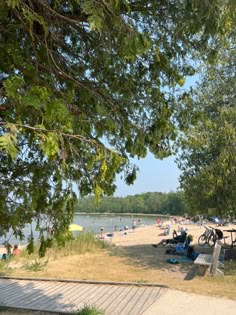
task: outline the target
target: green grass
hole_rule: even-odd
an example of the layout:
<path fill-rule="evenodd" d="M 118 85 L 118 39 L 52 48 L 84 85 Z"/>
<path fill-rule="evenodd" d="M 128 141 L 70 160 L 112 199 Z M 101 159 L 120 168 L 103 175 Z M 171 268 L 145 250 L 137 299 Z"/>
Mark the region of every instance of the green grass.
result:
<path fill-rule="evenodd" d="M 74 314 L 79 315 L 105 315 L 105 312 L 103 310 L 99 310 L 96 306 L 85 306 L 85 307 Z"/>
<path fill-rule="evenodd" d="M 24 269 L 30 271 L 36 272 L 44 270 L 44 269 L 46 266 L 48 262 L 48 260 L 47 260 L 43 262 L 41 262 L 37 260 L 34 261 L 34 262 L 30 264 L 29 262 L 26 262 L 23 266 Z"/>
<path fill-rule="evenodd" d="M 55 259 L 59 259 L 57 258 L 62 257 L 69 256 L 75 254 L 83 254 L 87 252 L 92 252 L 97 250 L 98 249 L 103 249 L 108 247 L 109 245 L 106 241 L 98 240 L 94 239 L 94 234 L 90 233 L 82 233 L 73 239 L 66 242 L 65 246 L 58 246 L 57 244 L 53 244 L 52 248 L 48 250 L 47 255 L 49 257 Z"/>
<path fill-rule="evenodd" d="M 66 242 L 64 246 L 59 246 L 53 241 L 52 247 L 47 250 L 46 255 L 43 259 L 39 258 L 38 251 L 39 247 L 35 245 L 35 249 L 33 253 L 29 255 L 27 250 L 22 250 L 21 255 L 12 257 L 5 261 L 0 261 L 0 273 L 4 271 L 8 270 L 8 263 L 14 260 L 15 262 L 24 260 L 24 264 L 23 264 L 22 268 L 31 271 L 39 271 L 43 270 L 46 266 L 49 259 L 54 260 L 61 258 L 59 257 L 64 257 L 77 254 L 83 254 L 87 252 L 93 252 L 99 249 L 104 249 L 110 246 L 106 241 L 102 240 L 98 240 L 94 238 L 94 234 L 90 233 L 80 233 L 78 236 Z"/>

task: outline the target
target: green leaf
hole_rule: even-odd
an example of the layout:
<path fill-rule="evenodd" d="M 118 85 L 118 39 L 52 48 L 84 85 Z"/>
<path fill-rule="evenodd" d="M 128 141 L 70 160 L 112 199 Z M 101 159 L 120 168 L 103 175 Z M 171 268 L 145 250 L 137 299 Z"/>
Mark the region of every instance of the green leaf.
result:
<path fill-rule="evenodd" d="M 13 159 L 15 159 L 16 155 L 17 155 L 18 151 L 16 144 L 17 144 L 17 140 L 16 136 L 10 133 L 6 133 L 2 136 L 0 136 L 0 150 L 5 150 L 9 156 Z"/>
<path fill-rule="evenodd" d="M 58 135 L 57 135 L 54 133 L 47 133 L 49 134 L 44 134 L 42 137 L 41 135 L 42 139 L 40 145 L 41 148 L 44 154 L 50 158 L 55 159 L 59 152 L 59 140 Z"/>
<path fill-rule="evenodd" d="M 20 0 L 7 0 L 7 4 L 10 8 L 14 9 L 15 7 L 19 7 L 20 3 Z"/>

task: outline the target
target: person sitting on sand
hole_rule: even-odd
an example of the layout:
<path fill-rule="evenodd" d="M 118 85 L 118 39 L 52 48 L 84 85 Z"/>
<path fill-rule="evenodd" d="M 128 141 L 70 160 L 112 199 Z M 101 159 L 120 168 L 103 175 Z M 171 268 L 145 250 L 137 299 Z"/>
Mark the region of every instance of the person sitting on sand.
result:
<path fill-rule="evenodd" d="M 6 260 L 7 258 L 7 254 L 5 253 L 3 253 L 1 258 L 2 260 Z"/>
<path fill-rule="evenodd" d="M 15 255 L 20 255 L 21 251 L 18 247 L 18 245 L 14 245 L 13 251 L 12 254 Z"/>
<path fill-rule="evenodd" d="M 159 243 L 155 244 L 152 244 L 153 247 L 157 247 L 160 245 L 166 246 L 164 245 L 169 244 L 183 243 L 185 242 L 187 235 L 186 231 L 182 230 L 180 235 L 177 235 L 177 233 L 174 229 L 173 234 L 173 238 L 171 239 L 162 239 Z"/>

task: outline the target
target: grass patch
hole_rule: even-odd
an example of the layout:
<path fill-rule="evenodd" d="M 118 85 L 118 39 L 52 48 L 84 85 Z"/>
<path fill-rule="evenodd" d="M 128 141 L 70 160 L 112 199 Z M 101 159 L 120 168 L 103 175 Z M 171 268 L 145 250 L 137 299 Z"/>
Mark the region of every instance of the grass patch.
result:
<path fill-rule="evenodd" d="M 108 248 L 110 245 L 106 241 L 100 240 L 95 240 L 93 233 L 82 233 L 73 239 L 66 242 L 64 246 L 58 246 L 55 241 L 50 249 L 48 249 L 44 258 L 39 258 L 38 251 L 39 247 L 35 246 L 35 251 L 29 255 L 26 249 L 21 250 L 21 255 L 17 256 L 11 256 L 10 259 L 4 260 L 0 260 L 0 276 L 9 275 L 14 273 L 14 269 L 20 269 L 25 270 L 29 272 L 39 272 L 44 271 L 49 261 L 55 261 L 60 260 L 65 257 L 71 257 L 75 255 L 83 255 L 86 253 L 92 253 L 104 249 Z"/>
<path fill-rule="evenodd" d="M 27 262 L 25 263 L 22 268 L 24 268 L 24 269 L 29 271 L 36 272 L 44 270 L 44 269 L 46 266 L 48 262 L 48 260 L 47 260 L 43 262 L 41 262 L 37 260 L 34 260 L 36 261 L 30 264 L 31 263 Z"/>
<path fill-rule="evenodd" d="M 109 245 L 106 241 L 98 240 L 94 239 L 94 234 L 90 233 L 82 233 L 73 239 L 66 242 L 65 246 L 57 246 L 57 244 L 53 244 L 52 248 L 48 249 L 47 253 L 47 257 L 49 257 L 55 260 L 61 257 L 64 257 L 74 255 L 83 254 L 87 252 L 93 252 L 99 249 L 103 249 L 108 247 Z"/>
<path fill-rule="evenodd" d="M 45 258 L 41 259 L 53 259 L 55 260 L 63 257 L 80 254 L 83 254 L 87 252 L 92 252 L 98 249 L 104 249 L 109 247 L 109 244 L 105 241 L 95 239 L 93 233 L 81 233 L 76 237 L 66 242 L 64 246 L 59 246 L 53 241 L 52 247 L 47 250 Z M 38 258 L 40 260 L 38 253 L 39 248 L 35 245 L 35 251 L 30 256 L 26 250 L 22 250 L 21 255 L 12 257 L 10 258 L 18 261 L 23 259 L 29 261 L 35 260 L 34 261 L 35 266 L 39 264 Z M 1 269 L 1 262 L 0 267 Z"/>
<path fill-rule="evenodd" d="M 11 267 L 8 265 L 10 265 L 10 261 L 9 259 L 7 260 L 0 260 L 0 276 L 4 276 L 6 272 L 10 272 L 11 271 Z"/>
<path fill-rule="evenodd" d="M 44 259 L 38 258 L 37 253 L 29 256 L 26 252 L 19 256 L 11 258 L 8 266 L 8 262 L 0 263 L 0 271 L 2 275 L 25 277 L 64 279 L 129 282 L 144 283 L 163 283 L 174 289 L 195 293 L 228 298 L 235 300 L 236 272 L 236 261 L 225 262 L 224 277 L 222 278 L 192 276 L 187 279 L 186 275 L 191 272 L 194 267 L 193 262 L 187 263 L 182 262 L 176 265 L 166 264 L 166 259 L 165 250 L 153 251 L 153 249 L 149 244 L 117 247 L 119 246 L 111 246 L 102 240 L 95 240 L 94 235 L 88 234 L 81 234 L 75 239 L 67 243 L 65 247 L 57 247 L 54 245 L 48 252 Z M 24 269 L 27 264 L 28 268 Z M 44 263 L 48 260 L 47 264 Z"/>
<path fill-rule="evenodd" d="M 96 306 L 85 306 L 85 307 L 74 314 L 79 315 L 105 315 L 105 312 L 103 310 L 99 310 Z"/>
<path fill-rule="evenodd" d="M 147 280 L 142 279 L 140 280 L 135 281 L 139 284 L 143 284 L 147 283 Z"/>

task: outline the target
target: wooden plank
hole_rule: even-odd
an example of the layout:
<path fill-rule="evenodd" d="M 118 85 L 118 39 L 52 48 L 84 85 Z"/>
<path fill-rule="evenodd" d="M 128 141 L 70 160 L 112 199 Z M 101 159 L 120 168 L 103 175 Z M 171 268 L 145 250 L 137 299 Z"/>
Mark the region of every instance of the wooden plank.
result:
<path fill-rule="evenodd" d="M 150 289 L 152 288 L 145 287 L 145 289 L 142 295 L 142 298 L 137 301 L 135 308 L 137 314 L 141 314 L 141 310 L 143 306 L 146 302 L 148 299 L 150 295 Z"/>
<path fill-rule="evenodd" d="M 67 305 L 70 303 L 74 302 L 78 297 L 79 296 L 85 292 L 86 288 L 86 286 L 82 284 L 82 285 L 74 283 L 68 283 L 66 287 L 66 289 L 63 295 L 60 299 L 59 298 L 61 304 L 62 302 L 64 306 L 65 304 L 65 308 L 68 312 Z M 54 308 L 51 309 L 54 310 Z"/>
<path fill-rule="evenodd" d="M 84 291 L 89 289 L 85 287 L 85 286 L 78 283 L 64 283 L 63 289 L 62 290 L 62 294 L 58 299 L 57 303 L 51 303 L 54 301 L 52 301 L 40 308 L 40 310 L 44 310 L 57 311 L 65 311 L 70 312 L 74 306 L 74 305 L 70 304 L 75 302 L 77 295 L 86 292 Z M 60 304 L 60 306 L 57 305 Z"/>
<path fill-rule="evenodd" d="M 87 305 L 98 305 L 98 304 L 106 295 L 110 293 L 110 286 L 108 285 L 101 285 L 99 288 L 99 290 L 94 291 L 92 295 L 89 295 L 88 299 L 86 300 L 81 301 L 77 299 L 74 301 L 76 301 L 76 305 L 73 307 L 72 311 L 77 311 L 77 310 L 82 308 Z"/>
<path fill-rule="evenodd" d="M 198 272 L 199 275 L 204 275 L 206 274 L 209 267 L 210 267 L 210 269 L 209 273 L 214 276 L 222 276 L 223 274 L 224 273 L 217 268 L 222 267 L 223 267 L 223 265 L 219 260 L 219 258 L 221 250 L 221 245 L 216 242 L 214 248 L 213 254 L 212 255 L 206 254 L 200 254 L 194 262 L 194 263 L 199 265 L 200 266 Z"/>
<path fill-rule="evenodd" d="M 78 290 L 78 286 L 73 286 L 67 285 L 64 283 L 62 283 L 62 287 L 57 286 L 54 291 L 54 296 L 50 296 L 48 300 L 46 301 L 41 305 L 37 305 L 37 309 L 42 310 L 51 310 L 49 311 L 57 310 L 72 309 L 75 305 L 72 299 L 69 301 L 65 303 L 65 301 L 64 296 L 68 289 L 72 289 L 69 291 L 73 293 L 73 292 Z"/>
<path fill-rule="evenodd" d="M 73 306 L 75 309 L 83 307 L 84 303 L 85 305 L 89 297 L 89 295 L 93 293 L 93 291 L 98 290 L 99 290 L 99 286 L 98 285 L 84 284 L 80 287 L 81 289 L 82 290 L 75 289 L 70 299 L 69 300 L 72 304 L 75 300 L 76 301 L 76 305 Z M 50 307 L 51 310 L 54 311 L 58 310 L 58 306 L 56 305 Z"/>
<path fill-rule="evenodd" d="M 153 304 L 159 297 L 160 288 L 159 287 L 157 291 L 157 288 L 147 288 L 147 295 L 143 295 L 142 298 L 142 305 L 140 309 L 140 306 L 136 303 L 135 307 L 130 314 L 135 315 L 136 313 L 138 314 L 142 314 L 144 310 L 145 310 Z"/>
<path fill-rule="evenodd" d="M 54 283 L 42 281 L 40 282 L 35 282 L 34 285 L 34 292 L 28 296 L 30 298 L 23 304 L 26 305 L 31 304 L 33 308 L 33 306 L 36 301 L 43 296 L 43 297 L 47 296 L 48 292 L 49 292 L 54 289 L 55 285 Z"/>
<path fill-rule="evenodd" d="M 76 309 L 77 309 L 75 301 L 76 301 L 76 297 L 78 296 L 78 292 L 82 292 L 83 284 L 82 286 L 75 283 L 67 283 L 63 288 L 64 291 L 62 292 L 63 294 L 58 300 L 61 306 L 61 309 L 63 309 L 63 311 L 72 312 L 74 307 Z M 54 305 L 50 306 L 48 304 L 48 308 L 49 308 L 53 311 L 57 310 L 58 312 L 58 305 Z"/>
<path fill-rule="evenodd" d="M 32 297 L 34 298 L 37 293 L 42 291 L 42 288 L 45 288 L 45 285 L 49 286 L 50 284 L 49 282 L 47 283 L 36 284 L 35 282 L 31 283 L 32 282 L 25 282 L 26 284 L 23 288 L 22 286 L 23 282 L 18 282 L 17 285 L 20 286 L 21 286 L 21 288 L 17 288 L 17 292 L 16 296 L 14 296 L 12 295 L 13 291 L 10 292 L 12 293 L 8 296 L 7 300 L 8 302 L 8 298 L 11 302 L 11 304 L 14 304 L 19 307 L 28 303 L 31 303 L 32 299 Z M 26 301 L 24 297 L 27 295 L 27 299 Z"/>
<path fill-rule="evenodd" d="M 9 281 L 9 279 L 0 279 L 0 292 L 3 290 L 8 289 L 6 288 L 12 285 L 12 281 Z"/>
<path fill-rule="evenodd" d="M 140 315 L 141 314 L 150 307 L 153 303 L 157 301 L 160 295 L 160 288 L 152 287 L 154 288 L 150 288 L 150 292 L 148 297 L 145 302 L 144 302 L 142 307 L 140 311 Z"/>
<path fill-rule="evenodd" d="M 156 289 L 157 288 L 152 288 L 146 287 L 144 292 L 143 292 L 142 296 L 136 304 L 134 309 L 132 310 L 132 314 L 142 314 L 145 309 L 147 309 L 148 305 L 150 305 L 154 303 L 159 297 L 159 293 L 161 289 L 159 288 L 155 295 L 153 301 L 151 301 L 153 303 L 150 303 L 150 301 L 152 295 Z"/>
<path fill-rule="evenodd" d="M 132 314 L 137 315 L 140 313 L 137 313 L 136 306 L 139 300 L 142 300 L 142 296 L 145 290 L 145 288 L 139 287 L 137 287 L 137 289 L 135 293 L 133 294 L 128 303 L 124 306 L 122 312 L 121 310 L 120 314 L 124 313 L 125 314 Z"/>
<path fill-rule="evenodd" d="M 133 286 L 133 288 L 132 286 L 127 294 L 122 294 L 123 297 L 121 301 L 118 302 L 117 298 L 118 297 L 114 296 L 113 301 L 109 301 L 110 303 L 104 306 L 105 311 L 107 307 L 111 304 L 116 305 L 115 309 L 118 314 L 124 314 L 123 311 L 125 308 L 131 301 L 134 295 L 137 293 L 138 287 Z M 125 289 L 124 285 L 121 289 L 123 292 Z"/>
<path fill-rule="evenodd" d="M 92 294 L 94 295 L 89 296 L 89 303 L 92 304 L 98 304 L 102 302 L 104 298 L 105 298 L 110 295 L 111 291 L 111 286 L 109 285 L 102 285 L 99 290 L 95 292 L 97 294 Z"/>
<path fill-rule="evenodd" d="M 220 246 L 217 241 L 216 244 L 215 244 L 213 253 L 212 258 L 210 269 L 210 274 L 215 275 L 216 275 L 217 271 L 218 263 L 221 250 L 221 246 Z"/>
<path fill-rule="evenodd" d="M 112 304 L 115 299 L 119 296 L 124 289 L 124 287 L 120 286 L 111 286 L 109 294 L 105 295 L 98 304 L 98 307 L 104 310 L 111 304 Z"/>
<path fill-rule="evenodd" d="M 88 292 L 91 286 L 90 284 L 84 284 L 74 283 L 70 283 L 70 286 L 71 288 L 69 292 L 71 293 L 67 295 L 67 299 L 68 301 L 72 301 L 76 298 L 78 298 L 78 294 L 80 296 L 84 296 L 89 293 Z"/>
<path fill-rule="evenodd" d="M 121 314 L 121 309 L 122 311 L 123 307 L 122 303 L 126 297 L 130 294 L 130 292 L 132 289 L 132 287 L 128 286 L 124 286 L 118 293 L 117 291 L 116 298 L 105 308 L 107 309 L 103 308 L 106 312 L 108 314 L 112 314 L 116 315 L 117 314 Z M 102 309 L 102 306 L 101 307 Z"/>
<path fill-rule="evenodd" d="M 10 299 L 10 300 L 14 298 L 14 296 L 19 296 L 20 291 L 19 284 L 15 282 L 11 282 L 11 285 L 6 288 L 3 292 L 1 291 L 0 295 L 1 301 L 5 303 Z M 21 284 L 22 288 L 23 287 L 28 285 L 27 281 L 23 281 Z"/>
<path fill-rule="evenodd" d="M 51 303 L 53 300 L 54 304 L 59 298 L 61 293 L 60 292 L 60 291 L 63 287 L 64 283 L 63 282 L 59 282 L 47 288 L 45 288 L 40 296 L 36 297 L 32 302 L 31 300 L 32 306 L 32 307 L 38 310 L 42 309 L 42 308 L 46 310 L 47 308 L 47 304 Z M 50 308 L 49 309 L 50 311 Z"/>
<path fill-rule="evenodd" d="M 132 300 L 132 305 L 131 303 L 126 307 L 125 311 L 127 311 L 127 314 L 133 315 L 140 314 L 139 312 L 140 312 L 139 308 L 137 304 L 139 300 L 142 301 L 143 305 L 148 302 L 150 298 L 150 294 L 153 292 L 153 288 L 147 288 L 147 291 L 149 291 L 149 294 L 147 298 L 145 300 L 145 297 L 144 292 L 146 291 L 145 288 L 139 288 L 138 292 L 135 295 Z M 153 300 L 152 302 L 154 302 Z"/>
<path fill-rule="evenodd" d="M 198 264 L 204 266 L 209 266 L 211 265 L 212 255 L 210 254 L 199 254 L 199 256 L 195 259 L 194 264 Z"/>
<path fill-rule="evenodd" d="M 11 307 L 48 311 L 56 311 L 67 312 L 76 311 L 86 305 L 95 305 L 99 308 L 105 310 L 106 315 L 138 315 L 157 300 L 161 289 L 154 287 L 146 287 L 105 284 L 93 284 L 85 283 L 65 282 L 30 280 L 14 280 L 4 279 L 4 281 L 0 281 L 0 301 L 4 296 L 7 300 L 6 306 L 13 306 Z M 7 288 L 7 290 L 1 290 L 1 288 Z"/>
<path fill-rule="evenodd" d="M 104 309 L 106 308 L 106 304 L 112 303 L 113 300 L 115 296 L 119 296 L 119 295 L 122 291 L 122 290 L 121 286 L 116 286 L 110 285 L 112 286 L 107 286 L 108 289 L 104 295 L 97 301 L 97 305 L 101 308 Z"/>
<path fill-rule="evenodd" d="M 14 292 L 11 287 L 11 289 L 10 290 L 11 294 L 9 294 L 7 298 L 8 298 L 13 302 L 16 300 L 20 299 L 27 294 L 27 301 L 31 296 L 35 296 L 36 291 L 42 289 L 39 287 L 35 288 L 35 283 L 32 283 L 27 281 L 23 281 L 19 282 L 17 280 L 14 284 L 14 286 L 17 286 L 16 291 L 17 289 L 15 297 L 13 294 Z"/>

